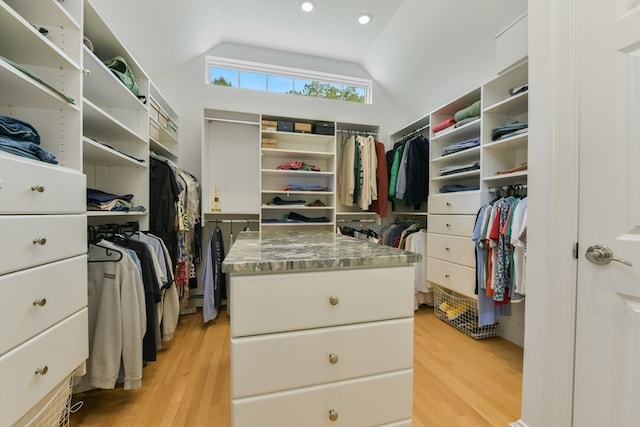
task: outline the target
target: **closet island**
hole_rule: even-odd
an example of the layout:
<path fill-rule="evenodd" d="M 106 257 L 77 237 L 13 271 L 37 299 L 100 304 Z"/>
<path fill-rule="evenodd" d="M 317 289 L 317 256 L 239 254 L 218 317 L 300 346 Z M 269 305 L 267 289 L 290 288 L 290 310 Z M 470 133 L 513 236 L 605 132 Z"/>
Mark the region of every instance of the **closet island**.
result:
<path fill-rule="evenodd" d="M 231 426 L 352 426 L 356 425 L 411 426 L 412 405 L 414 277 L 414 263 L 420 261 L 421 255 L 329 232 L 262 231 L 240 233 L 222 264 L 223 271 L 230 275 L 229 298 L 231 349 Z"/>

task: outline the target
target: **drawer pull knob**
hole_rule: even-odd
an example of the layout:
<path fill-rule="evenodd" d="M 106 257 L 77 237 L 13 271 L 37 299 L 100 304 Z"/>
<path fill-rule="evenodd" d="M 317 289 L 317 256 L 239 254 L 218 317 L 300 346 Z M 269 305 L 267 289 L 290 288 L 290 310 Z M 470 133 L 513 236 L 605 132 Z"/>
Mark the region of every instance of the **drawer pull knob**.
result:
<path fill-rule="evenodd" d="M 336 296 L 330 296 L 329 300 L 330 304 L 334 306 L 339 304 L 339 298 Z"/>
<path fill-rule="evenodd" d="M 37 191 L 37 192 L 41 193 L 45 191 L 45 187 L 43 185 L 40 184 L 31 186 L 31 191 Z"/>
<path fill-rule="evenodd" d="M 330 421 L 337 421 L 338 417 L 338 413 L 334 409 L 330 409 L 332 410 L 329 410 L 329 417 Z"/>
<path fill-rule="evenodd" d="M 337 355 L 335 353 L 331 353 L 329 356 L 329 360 L 331 364 L 335 364 L 338 363 L 339 359 Z"/>
<path fill-rule="evenodd" d="M 39 237 L 41 238 L 37 238 L 33 239 L 33 244 L 45 245 L 47 240 L 46 239 L 45 237 Z"/>
<path fill-rule="evenodd" d="M 445 278 L 450 278 L 450 275 L 449 274 L 445 274 Z"/>
<path fill-rule="evenodd" d="M 447 222 L 446 227 L 450 228 L 451 226 L 452 225 L 448 223 Z"/>
<path fill-rule="evenodd" d="M 450 248 L 449 247 L 445 247 L 446 252 L 447 251 L 450 251 Z"/>
<path fill-rule="evenodd" d="M 41 307 L 45 306 L 47 302 L 46 298 L 41 298 L 33 301 L 33 306 L 37 306 Z"/>
<path fill-rule="evenodd" d="M 37 368 L 35 371 L 35 374 L 38 375 L 46 375 L 48 371 L 48 366 L 45 365 L 45 366 L 41 368 Z"/>
<path fill-rule="evenodd" d="M 446 206 L 451 206 L 451 202 L 446 202 Z"/>

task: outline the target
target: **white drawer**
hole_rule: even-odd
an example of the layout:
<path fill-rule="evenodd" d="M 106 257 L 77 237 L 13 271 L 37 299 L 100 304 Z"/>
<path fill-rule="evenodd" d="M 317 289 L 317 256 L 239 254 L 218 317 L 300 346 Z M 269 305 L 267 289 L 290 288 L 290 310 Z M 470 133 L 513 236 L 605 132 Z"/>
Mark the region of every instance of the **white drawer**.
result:
<path fill-rule="evenodd" d="M 406 318 L 379 322 L 370 322 L 362 324 L 265 335 L 231 339 L 231 397 L 236 398 L 279 391 L 381 373 L 413 368 L 413 318 Z"/>
<path fill-rule="evenodd" d="M 412 427 L 412 422 L 411 418 L 406 420 L 391 423 L 389 424 L 385 424 L 379 427 Z"/>
<path fill-rule="evenodd" d="M 66 377 L 88 357 L 88 324 L 87 309 L 79 312 L 18 347 L 0 357 L 0 378 L 2 378 L 2 387 L 0 387 L 0 426 L 10 426 Z M 46 368 L 40 375 L 36 370 Z"/>
<path fill-rule="evenodd" d="M 80 256 L 5 275 L 0 276 L 0 325 L 13 325 L 13 327 L 5 327 L 0 340 L 0 354 L 4 353 L 79 310 L 87 305 L 87 265 L 86 256 Z M 52 278 L 61 279 L 53 282 Z"/>
<path fill-rule="evenodd" d="M 475 293 L 475 285 L 476 269 L 444 261 L 429 257 L 427 257 L 427 280 L 434 283 L 474 299 L 478 299 Z"/>
<path fill-rule="evenodd" d="M 274 274 L 244 275 L 232 274 L 230 288 L 231 325 L 230 330 L 232 337 L 297 330 L 413 316 L 414 280 L 414 265 L 406 265 L 401 267 L 360 269 Z"/>
<path fill-rule="evenodd" d="M 86 215 L 24 215 L 22 216 L 0 216 L 0 274 L 6 273 L 86 253 L 87 249 L 86 232 Z"/>
<path fill-rule="evenodd" d="M 428 220 L 428 232 L 452 235 L 472 237 L 476 219 L 476 215 L 429 215 Z"/>
<path fill-rule="evenodd" d="M 289 391 L 232 400 L 232 427 L 334 427 L 377 426 L 411 418 L 412 412 L 412 369 L 397 372 L 344 381 Z M 330 420 L 330 413 L 333 409 L 338 418 L 334 421 Z"/>
<path fill-rule="evenodd" d="M 475 191 L 466 191 L 468 192 L 451 193 L 432 195 L 428 196 L 428 214 L 471 214 L 475 215 L 481 206 L 481 196 L 479 192 Z"/>
<path fill-rule="evenodd" d="M 428 233 L 427 244 L 427 253 L 432 257 L 474 268 L 476 263 L 475 258 L 475 243 L 468 237 L 451 236 L 440 234 Z"/>
<path fill-rule="evenodd" d="M 43 164 L 36 164 L 25 160 L 9 158 L 0 156 L 0 214 L 37 213 L 82 213 L 86 211 L 86 176 L 76 171 L 62 167 Z"/>

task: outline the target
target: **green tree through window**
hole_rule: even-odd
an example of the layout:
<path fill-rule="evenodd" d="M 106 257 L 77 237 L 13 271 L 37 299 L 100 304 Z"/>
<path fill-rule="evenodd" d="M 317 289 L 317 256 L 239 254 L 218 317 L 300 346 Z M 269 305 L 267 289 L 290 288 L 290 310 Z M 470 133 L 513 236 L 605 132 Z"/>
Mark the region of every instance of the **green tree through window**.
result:
<path fill-rule="evenodd" d="M 355 102 L 364 103 L 365 99 L 364 95 L 360 95 L 355 87 L 349 86 L 341 88 L 333 84 L 316 81 L 313 81 L 305 85 L 302 90 L 294 90 L 287 93 L 289 93 L 306 96 L 348 101 Z"/>
<path fill-rule="evenodd" d="M 213 85 L 224 86 L 232 87 L 232 83 L 224 78 L 225 77 L 220 76 L 212 80 L 212 83 Z"/>

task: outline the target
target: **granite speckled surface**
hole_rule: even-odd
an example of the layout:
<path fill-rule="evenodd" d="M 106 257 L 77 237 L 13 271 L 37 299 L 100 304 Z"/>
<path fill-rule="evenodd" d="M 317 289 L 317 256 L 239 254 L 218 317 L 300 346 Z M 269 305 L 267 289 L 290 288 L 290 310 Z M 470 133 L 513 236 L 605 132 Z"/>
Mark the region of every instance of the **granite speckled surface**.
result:
<path fill-rule="evenodd" d="M 238 236 L 222 264 L 222 272 L 233 273 L 278 272 L 311 270 L 400 266 L 421 261 L 421 255 L 395 248 L 332 233 L 328 231 L 313 232 L 309 231 L 264 231 L 262 232 L 242 232 Z"/>

